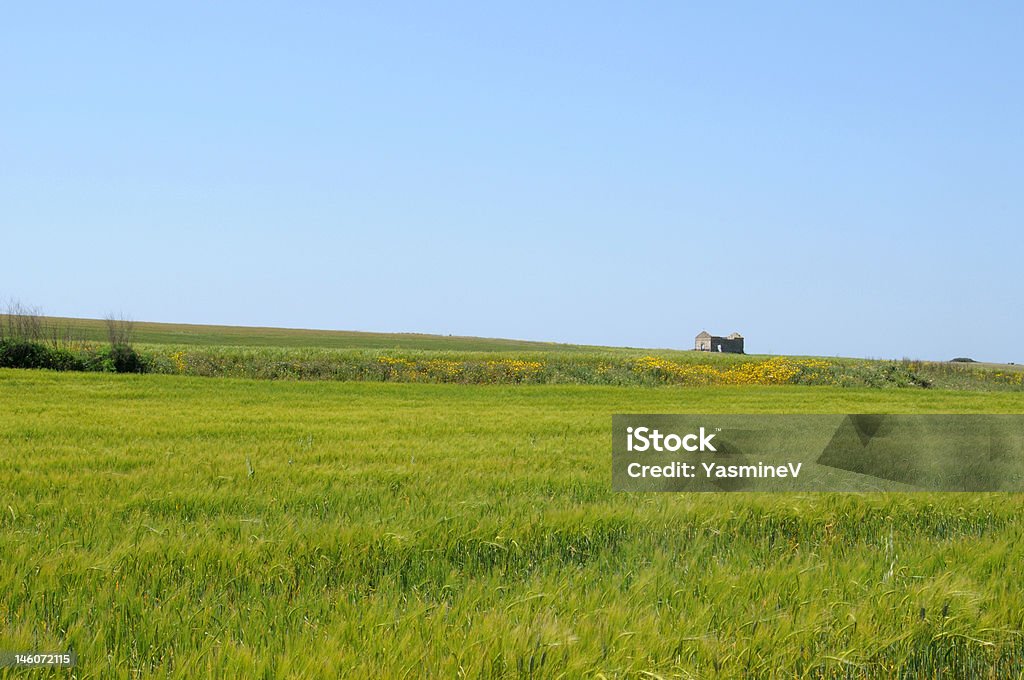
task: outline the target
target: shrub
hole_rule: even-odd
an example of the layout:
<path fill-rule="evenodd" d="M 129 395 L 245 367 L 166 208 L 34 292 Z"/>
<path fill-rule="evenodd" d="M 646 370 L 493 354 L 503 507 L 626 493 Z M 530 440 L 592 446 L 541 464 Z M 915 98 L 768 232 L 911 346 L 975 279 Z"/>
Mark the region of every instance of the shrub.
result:
<path fill-rule="evenodd" d="M 84 363 L 83 370 L 118 373 L 147 373 L 148 363 L 143 356 L 130 346 L 121 344 L 105 347 L 101 349 L 87 359 Z"/>
<path fill-rule="evenodd" d="M 7 338 L 0 341 L 0 367 L 7 368 L 49 369 L 62 371 L 85 370 L 85 362 L 73 352 L 66 349 L 49 347 L 41 343 Z"/>
<path fill-rule="evenodd" d="M 43 338 L 45 329 L 41 312 L 38 308 L 28 307 L 13 299 L 7 305 L 3 327 L 0 325 L 0 338 L 17 341 L 28 342 L 38 342 Z"/>
<path fill-rule="evenodd" d="M 47 368 L 60 371 L 81 371 L 85 370 L 85 363 L 81 357 L 68 349 L 58 348 L 48 348 L 50 365 Z"/>
<path fill-rule="evenodd" d="M 145 372 L 146 366 L 144 359 L 135 349 L 128 345 L 124 344 L 117 344 L 110 347 L 110 355 L 117 373 L 141 373 Z"/>
<path fill-rule="evenodd" d="M 43 345 L 36 342 L 17 339 L 0 340 L 0 367 L 9 368 L 50 368 L 50 350 Z"/>

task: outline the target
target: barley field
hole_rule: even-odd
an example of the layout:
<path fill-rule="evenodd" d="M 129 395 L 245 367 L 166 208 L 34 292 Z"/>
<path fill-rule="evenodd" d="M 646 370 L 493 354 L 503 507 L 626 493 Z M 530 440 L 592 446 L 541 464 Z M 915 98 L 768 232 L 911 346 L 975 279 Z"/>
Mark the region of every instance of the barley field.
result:
<path fill-rule="evenodd" d="M 610 415 L 620 412 L 1021 413 L 1024 403 L 1019 392 L 849 388 L 818 386 L 704 386 L 496 385 L 270 380 L 0 369 L 0 650 L 75 650 L 75 670 L 0 671 L 1 677 L 135 678 L 478 677 L 503 678 L 734 678 L 1020 677 L 1024 670 L 1024 499 L 999 494 L 617 494 L 610 491 Z"/>

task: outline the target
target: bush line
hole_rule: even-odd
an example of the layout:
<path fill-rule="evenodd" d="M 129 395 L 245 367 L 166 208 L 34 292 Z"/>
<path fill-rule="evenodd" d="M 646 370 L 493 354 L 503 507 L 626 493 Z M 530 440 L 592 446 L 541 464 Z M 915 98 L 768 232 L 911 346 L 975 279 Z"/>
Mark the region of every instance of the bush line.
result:
<path fill-rule="evenodd" d="M 440 351 L 397 353 L 364 350 L 222 347 L 182 348 L 149 345 L 139 349 L 123 344 L 102 346 L 52 347 L 39 342 L 8 339 L 0 341 L 0 367 L 131 373 L 149 373 L 278 380 L 319 380 L 472 384 L 578 384 L 635 386 L 802 385 L 884 388 L 932 388 L 980 390 L 1024 390 L 1024 372 L 985 370 L 960 364 L 914 361 L 882 361 L 780 357 L 721 357 L 696 354 L 675 359 L 653 356 L 626 356 L 613 354 L 555 353 L 510 356 L 497 353 L 452 353 Z"/>

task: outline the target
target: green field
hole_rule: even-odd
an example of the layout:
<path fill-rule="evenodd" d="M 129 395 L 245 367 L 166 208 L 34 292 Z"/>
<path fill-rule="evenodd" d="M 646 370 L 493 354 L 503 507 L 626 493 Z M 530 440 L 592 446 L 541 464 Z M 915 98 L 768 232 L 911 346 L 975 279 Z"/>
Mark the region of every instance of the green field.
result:
<path fill-rule="evenodd" d="M 1019 365 L 930 361 L 726 354 L 685 350 L 586 346 L 484 338 L 149 323 L 123 324 L 114 321 L 115 335 L 109 335 L 107 323 L 100 320 L 58 318 L 24 314 L 0 316 L 0 368 L 41 368 L 77 371 L 124 372 L 283 380 L 443 383 L 471 385 L 504 384 L 566 384 L 634 386 L 806 385 L 848 387 L 943 389 L 1024 393 L 1024 372 Z"/>
<path fill-rule="evenodd" d="M 945 412 L 1024 413 L 1022 393 L 786 386 L 684 388 L 575 385 L 478 385 L 271 381 L 0 369 L 0 437 L 4 474 L 0 492 L 0 649 L 76 650 L 80 678 L 194 677 L 265 678 L 294 677 L 683 677 L 1019 677 L 1024 671 L 1023 498 L 996 494 L 752 495 L 613 494 L 610 490 L 610 419 L 615 412 Z"/>
<path fill-rule="evenodd" d="M 244 346 L 255 347 L 342 349 L 374 349 L 469 351 L 529 351 L 533 352 L 587 350 L 585 346 L 507 339 L 435 335 L 414 333 L 382 333 L 351 331 L 228 326 L 145 322 L 132 322 L 134 341 L 143 344 L 194 347 Z M 52 330 L 61 334 L 90 341 L 106 341 L 107 327 L 105 320 L 61 317 L 45 317 L 45 323 Z"/>

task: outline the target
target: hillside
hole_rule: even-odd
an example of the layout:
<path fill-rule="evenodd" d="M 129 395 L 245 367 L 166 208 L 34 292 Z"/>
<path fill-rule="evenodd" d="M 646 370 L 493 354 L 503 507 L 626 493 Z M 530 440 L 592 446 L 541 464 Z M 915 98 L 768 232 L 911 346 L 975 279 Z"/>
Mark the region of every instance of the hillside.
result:
<path fill-rule="evenodd" d="M 135 347 L 119 358 L 108 340 L 107 323 L 103 320 L 25 316 L 8 318 L 34 323 L 32 333 L 8 333 L 8 337 L 34 340 L 39 347 L 29 352 L 10 345 L 0 353 L 0 367 L 159 373 L 241 378 L 490 384 L 503 383 L 638 385 L 773 385 L 794 384 L 851 387 L 902 387 L 1021 391 L 1024 387 L 1024 373 L 1020 366 L 907 360 L 895 361 L 825 357 L 745 355 L 684 350 L 586 346 L 504 339 L 430 335 L 136 322 L 132 326 L 129 342 Z"/>
<path fill-rule="evenodd" d="M 584 351 L 596 348 L 578 345 L 510 339 L 436 335 L 415 333 L 385 333 L 354 331 L 166 323 L 157 322 L 133 322 L 134 341 L 141 344 L 156 344 L 186 346 L 233 346 L 341 349 L 383 349 L 457 351 Z M 50 327 L 82 340 L 104 341 L 108 338 L 105 320 L 61 317 L 44 317 L 44 322 Z"/>

